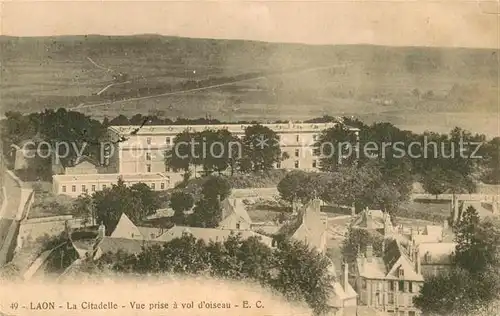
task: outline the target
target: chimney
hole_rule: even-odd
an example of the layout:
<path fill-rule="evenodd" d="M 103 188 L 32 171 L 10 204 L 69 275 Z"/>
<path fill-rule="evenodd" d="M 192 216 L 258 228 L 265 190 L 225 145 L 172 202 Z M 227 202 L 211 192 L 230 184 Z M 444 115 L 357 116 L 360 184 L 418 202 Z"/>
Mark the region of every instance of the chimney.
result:
<path fill-rule="evenodd" d="M 106 229 L 102 222 L 101 223 L 98 228 L 98 238 L 103 238 L 105 236 L 106 230 Z"/>
<path fill-rule="evenodd" d="M 416 247 L 415 252 L 415 256 L 416 270 L 417 274 L 421 274 L 421 261 L 420 256 L 419 247 Z"/>
<path fill-rule="evenodd" d="M 348 263 L 344 262 L 342 266 L 343 270 L 341 278 L 341 284 L 344 291 L 347 292 L 348 280 Z"/>
<path fill-rule="evenodd" d="M 370 243 L 370 245 L 367 245 L 366 250 L 366 258 L 367 262 L 371 262 L 373 254 L 373 247 Z"/>
<path fill-rule="evenodd" d="M 354 216 L 356 215 L 355 204 L 354 202 L 351 207 L 351 216 L 355 217 Z"/>

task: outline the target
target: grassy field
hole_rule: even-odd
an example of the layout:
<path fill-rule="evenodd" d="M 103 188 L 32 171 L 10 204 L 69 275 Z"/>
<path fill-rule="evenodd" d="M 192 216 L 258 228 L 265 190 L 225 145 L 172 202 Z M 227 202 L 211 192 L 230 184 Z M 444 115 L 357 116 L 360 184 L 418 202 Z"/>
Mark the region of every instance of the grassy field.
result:
<path fill-rule="evenodd" d="M 0 78 L 1 104 L 2 111 L 15 110 L 26 112 L 41 110 L 45 108 L 74 107 L 80 104 L 112 103 L 93 107 L 84 107 L 79 110 L 98 118 L 150 113 L 169 118 L 182 117 L 192 118 L 208 115 L 223 120 L 268 120 L 287 119 L 300 120 L 323 115 L 355 115 L 369 123 L 375 121 L 389 121 L 401 127 L 417 131 L 429 130 L 444 132 L 457 125 L 478 132 L 498 136 L 498 50 L 485 49 L 409 48 L 354 45 L 350 46 L 320 46 L 255 42 L 248 41 L 193 39 L 155 36 L 114 37 L 96 36 L 75 36 L 50 38 L 18 38 L 0 37 L 0 52 L 1 74 Z M 176 94 L 130 101 L 111 102 L 109 97 L 97 97 L 92 95 L 113 82 L 113 75 L 125 73 L 131 83 L 114 87 L 107 92 L 118 94 L 133 93 L 140 88 L 151 88 L 150 92 L 141 91 L 141 97 L 173 90 Z M 190 82 L 220 82 L 231 83 L 220 87 L 182 93 Z M 251 79 L 243 81 L 237 80 L 242 77 Z"/>

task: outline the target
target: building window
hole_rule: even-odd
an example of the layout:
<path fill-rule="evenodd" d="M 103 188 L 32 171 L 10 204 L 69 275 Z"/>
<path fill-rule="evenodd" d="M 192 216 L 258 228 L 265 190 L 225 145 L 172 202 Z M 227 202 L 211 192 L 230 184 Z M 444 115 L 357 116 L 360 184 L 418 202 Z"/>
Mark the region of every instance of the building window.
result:
<path fill-rule="evenodd" d="M 399 277 L 400 278 L 404 278 L 404 271 L 401 267 L 398 269 Z"/>
<path fill-rule="evenodd" d="M 296 135 L 296 142 L 300 142 L 300 135 Z"/>
<path fill-rule="evenodd" d="M 104 183 L 102 186 L 103 190 L 106 189 L 106 185 Z"/>
<path fill-rule="evenodd" d="M 299 161 L 295 161 L 295 168 L 299 168 Z"/>
<path fill-rule="evenodd" d="M 149 136 L 147 139 L 147 144 L 150 145 L 151 143 L 151 139 Z"/>
<path fill-rule="evenodd" d="M 399 281 L 398 284 L 398 289 L 400 292 L 404 292 L 404 281 Z"/>
<path fill-rule="evenodd" d="M 165 143 L 170 145 L 171 143 L 171 137 L 166 137 L 166 139 L 165 141 L 167 142 Z"/>
<path fill-rule="evenodd" d="M 152 183 L 151 185 L 151 189 L 154 190 L 155 190 L 155 183 Z"/>
<path fill-rule="evenodd" d="M 388 281 L 389 283 L 389 289 L 390 291 L 394 291 L 395 289 L 395 283 L 392 281 Z"/>
<path fill-rule="evenodd" d="M 149 164 L 145 167 L 147 167 L 147 171 L 148 173 L 151 172 L 151 165 Z"/>
<path fill-rule="evenodd" d="M 82 192 L 87 192 L 86 187 L 86 185 L 82 185 Z"/>
<path fill-rule="evenodd" d="M 95 192 L 96 188 L 95 184 L 94 186 L 93 184 L 91 187 L 92 192 Z"/>
<path fill-rule="evenodd" d="M 165 183 L 161 183 L 160 186 L 161 190 L 164 190 L 165 188 Z"/>
<path fill-rule="evenodd" d="M 281 162 L 277 162 L 276 167 L 278 169 L 282 168 L 281 167 Z"/>
<path fill-rule="evenodd" d="M 315 134 L 313 136 L 313 141 L 317 142 L 316 141 L 318 140 L 318 136 L 319 135 Z"/>
<path fill-rule="evenodd" d="M 76 185 L 72 185 L 72 192 L 76 192 Z"/>
<path fill-rule="evenodd" d="M 409 293 L 413 293 L 413 286 L 412 282 L 408 282 L 409 289 Z"/>
<path fill-rule="evenodd" d="M 64 184 L 62 187 L 62 192 L 66 192 L 66 187 Z"/>
<path fill-rule="evenodd" d="M 146 160 L 150 161 L 151 159 L 151 153 L 146 153 Z"/>
<path fill-rule="evenodd" d="M 416 316 L 416 312 L 414 311 L 409 311 L 408 314 L 408 316 Z"/>
<path fill-rule="evenodd" d="M 301 150 L 297 149 L 295 151 L 295 157 L 299 157 L 300 153 L 300 151 Z"/>
<path fill-rule="evenodd" d="M 170 167 L 166 165 L 165 168 L 165 172 L 170 172 L 171 171 Z"/>
<path fill-rule="evenodd" d="M 392 293 L 388 293 L 388 304 L 392 305 L 393 303 L 394 305 L 394 294 Z"/>
<path fill-rule="evenodd" d="M 236 229 L 240 229 L 240 223 L 237 223 L 236 225 Z"/>
<path fill-rule="evenodd" d="M 317 166 L 317 161 L 315 160 L 313 160 L 312 165 L 313 168 L 316 168 Z"/>
<path fill-rule="evenodd" d="M 363 278 L 361 281 L 362 283 L 362 289 L 366 289 L 367 288 L 367 284 L 366 279 Z"/>

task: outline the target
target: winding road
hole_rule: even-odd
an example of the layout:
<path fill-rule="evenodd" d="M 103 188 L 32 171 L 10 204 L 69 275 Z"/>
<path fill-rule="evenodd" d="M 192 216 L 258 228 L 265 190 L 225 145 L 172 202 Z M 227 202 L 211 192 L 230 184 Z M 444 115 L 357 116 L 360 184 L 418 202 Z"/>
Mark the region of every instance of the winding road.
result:
<path fill-rule="evenodd" d="M 98 103 L 90 104 L 81 104 L 67 109 L 69 110 L 74 110 L 97 107 L 107 105 L 130 102 L 161 97 L 182 94 L 201 91 L 216 88 L 233 85 L 238 83 L 251 81 L 268 78 L 269 77 L 287 74 L 289 74 L 292 72 L 286 72 L 279 74 L 265 75 L 251 78 L 238 80 L 230 82 L 202 87 L 178 91 L 170 92 L 147 96 L 142 97 L 138 97 L 122 100 L 110 101 Z M 338 68 L 343 68 L 349 66 L 349 64 L 342 64 L 340 65 L 333 65 L 318 67 L 311 68 L 300 70 L 294 71 L 297 73 L 302 73 L 322 70 Z M 108 87 L 104 88 L 107 89 Z"/>

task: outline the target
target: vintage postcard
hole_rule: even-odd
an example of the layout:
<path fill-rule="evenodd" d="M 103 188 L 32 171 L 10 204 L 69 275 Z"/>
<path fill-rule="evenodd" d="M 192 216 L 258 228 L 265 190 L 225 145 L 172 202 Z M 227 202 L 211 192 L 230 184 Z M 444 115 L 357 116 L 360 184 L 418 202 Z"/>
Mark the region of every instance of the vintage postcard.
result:
<path fill-rule="evenodd" d="M 432 0 L 216 1 L 40 1 L 0 0 L 0 316 L 88 315 L 285 316 L 500 316 L 500 5 L 498 1 Z"/>

